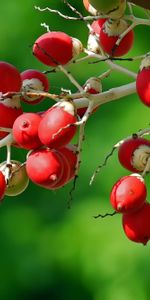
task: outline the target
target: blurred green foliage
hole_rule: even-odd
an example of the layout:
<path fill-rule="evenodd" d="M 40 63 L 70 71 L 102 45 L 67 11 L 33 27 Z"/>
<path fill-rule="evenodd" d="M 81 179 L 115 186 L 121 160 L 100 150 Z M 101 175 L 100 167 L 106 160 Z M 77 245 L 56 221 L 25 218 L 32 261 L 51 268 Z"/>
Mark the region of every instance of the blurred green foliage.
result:
<path fill-rule="evenodd" d="M 138 97 L 134 95 L 102 106 L 90 119 L 86 128 L 86 138 L 83 146 L 82 157 L 82 163 L 71 209 L 67 210 L 67 200 L 72 183 L 57 192 L 45 190 L 30 183 L 29 187 L 22 195 L 13 198 L 6 197 L 0 208 L 0 300 L 27 300 L 32 299 L 49 300 L 115 300 L 146 300 L 150 298 L 150 270 L 149 266 L 150 262 L 149 245 L 145 247 L 131 242 L 126 238 L 123 232 L 120 215 L 104 219 L 94 219 L 93 216 L 98 214 L 112 211 L 109 201 L 109 194 L 112 186 L 118 178 L 129 173 L 119 165 L 116 153 L 110 160 L 108 164 L 97 177 L 92 187 L 89 187 L 89 179 L 98 163 L 102 162 L 105 155 L 118 140 L 148 125 L 149 121 L 149 109 L 141 104 Z M 83 22 L 65 20 L 48 12 L 41 13 L 34 9 L 34 5 L 44 7 L 56 8 L 67 14 L 74 15 L 60 0 L 28 0 L 24 1 L 16 0 L 0 1 L 0 59 L 12 63 L 21 71 L 30 68 L 37 68 L 41 70 L 45 70 L 44 66 L 35 59 L 32 54 L 32 45 L 37 37 L 46 31 L 40 24 L 45 22 L 49 25 L 51 30 L 58 30 L 63 31 L 82 40 L 85 47 L 87 39 L 87 28 Z M 71 71 L 82 85 L 91 76 L 100 74 L 108 68 L 104 63 L 91 65 L 85 63 L 71 67 Z M 138 26 L 135 30 L 135 44 L 129 56 L 143 54 L 149 50 L 149 41 L 150 29 L 145 26 Z M 61 74 L 50 74 L 51 92 L 59 93 L 61 87 L 75 91 L 70 82 Z M 114 86 L 118 86 L 133 80 L 116 72 L 103 82 L 104 90 Z M 44 110 L 52 104 L 48 99 L 34 108 L 24 104 L 24 111 L 31 111 Z M 13 149 L 13 159 L 24 160 L 26 153 L 17 149 Z M 137 72 L 139 62 L 122 62 L 123 65 Z M 86 13 L 82 5 L 82 1 L 69 1 L 85 15 Z M 1 160 L 5 159 L 5 149 L 1 149 Z M 137 14 L 142 15 L 141 10 L 137 9 Z M 147 186 L 150 181 L 147 177 Z"/>

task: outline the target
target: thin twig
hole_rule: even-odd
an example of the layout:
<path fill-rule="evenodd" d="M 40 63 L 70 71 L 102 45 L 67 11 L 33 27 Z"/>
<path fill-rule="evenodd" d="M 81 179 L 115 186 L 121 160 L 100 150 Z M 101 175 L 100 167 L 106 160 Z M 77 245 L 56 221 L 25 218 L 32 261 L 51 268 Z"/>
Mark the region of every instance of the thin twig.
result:
<path fill-rule="evenodd" d="M 111 213 L 106 213 L 103 215 L 104 214 L 99 214 L 96 216 L 92 216 L 96 219 L 99 218 L 105 218 L 109 216 L 111 217 L 117 214 L 117 212 L 115 211 Z"/>

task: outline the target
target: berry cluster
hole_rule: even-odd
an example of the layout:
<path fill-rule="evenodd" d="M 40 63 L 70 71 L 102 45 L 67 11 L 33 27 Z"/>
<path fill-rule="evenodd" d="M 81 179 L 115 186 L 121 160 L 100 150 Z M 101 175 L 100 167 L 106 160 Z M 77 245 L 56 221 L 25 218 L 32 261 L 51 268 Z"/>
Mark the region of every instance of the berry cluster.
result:
<path fill-rule="evenodd" d="M 145 173 L 150 171 L 150 141 L 136 136 L 131 138 L 124 140 L 119 147 L 118 152 L 118 158 L 122 166 L 128 170 L 132 172 L 137 172 L 130 175 L 123 177 L 116 182 L 113 187 L 110 196 L 110 201 L 112 206 L 117 213 L 122 213 L 122 219 L 124 231 L 127 237 L 131 240 L 135 242 L 146 244 L 150 239 L 150 205 L 147 201 L 147 191 L 145 182 L 143 177 Z"/>
<path fill-rule="evenodd" d="M 4 199 L 4 195 L 15 196 L 23 192 L 27 187 L 30 180 L 41 187 L 52 190 L 60 188 L 76 177 L 80 166 L 80 154 L 84 137 L 84 127 L 90 115 L 98 109 L 102 104 L 129 94 L 135 92 L 146 106 L 150 106 L 150 55 L 144 55 L 138 59 L 142 60 L 138 74 L 120 66 L 114 61 L 128 53 L 134 44 L 134 27 L 139 24 L 150 25 L 149 20 L 126 16 L 127 0 L 108 1 L 104 0 L 83 0 L 83 5 L 90 14 L 91 23 L 71 6 L 69 6 L 85 23 L 89 30 L 86 49 L 79 40 L 61 31 L 49 31 L 46 24 L 47 32 L 38 37 L 34 43 L 32 49 L 34 57 L 50 70 L 43 72 L 31 68 L 20 73 L 14 65 L 0 60 L 0 147 L 7 146 L 7 156 L 6 161 L 0 163 L 0 200 Z M 111 204 L 117 213 L 122 213 L 124 230 L 129 239 L 146 244 L 150 237 L 150 223 L 150 204 L 146 201 L 147 193 L 146 186 L 143 178 L 146 173 L 150 171 L 150 141 L 143 138 L 141 134 L 122 141 L 119 145 L 118 155 L 120 163 L 133 174 L 123 177 L 113 185 L 110 197 Z M 81 86 L 67 68 L 72 64 L 79 63 L 92 57 L 105 62 L 111 68 L 100 76 L 88 78 Z M 50 94 L 50 84 L 46 73 L 61 71 L 77 89 L 75 93 L 65 90 L 58 95 Z M 114 69 L 134 78 L 134 83 L 108 91 L 102 91 L 102 80 L 108 76 Z M 33 107 L 42 101 L 47 97 L 53 99 L 56 103 L 43 112 L 24 112 L 21 103 L 25 102 Z M 17 147 L 28 151 L 25 163 L 11 159 L 11 147 Z M 73 140 L 76 135 L 79 126 L 78 142 L 75 146 Z M 80 59 L 79 54 L 85 55 Z M 131 11 L 132 5 L 128 4 Z"/>

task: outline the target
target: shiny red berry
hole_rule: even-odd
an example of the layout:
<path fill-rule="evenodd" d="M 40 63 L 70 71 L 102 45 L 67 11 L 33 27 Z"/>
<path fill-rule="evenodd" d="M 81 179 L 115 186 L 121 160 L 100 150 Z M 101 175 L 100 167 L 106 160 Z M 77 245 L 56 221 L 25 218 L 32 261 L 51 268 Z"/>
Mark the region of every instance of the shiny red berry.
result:
<path fill-rule="evenodd" d="M 37 39 L 34 44 L 33 49 L 33 53 L 37 59 L 41 61 L 43 64 L 54 67 L 58 65 L 64 65 L 77 56 L 82 50 L 82 46 L 81 42 L 77 39 L 71 37 L 65 33 L 63 32 L 52 32 L 52 31 L 44 34 Z"/>
<path fill-rule="evenodd" d="M 113 207 L 117 212 L 124 213 L 129 213 L 137 210 L 142 207 L 145 201 L 146 201 L 147 191 L 146 186 L 144 182 L 144 179 L 138 174 L 134 174 L 127 176 L 123 177 L 116 182 L 112 189 L 110 196 L 110 201 Z"/>
<path fill-rule="evenodd" d="M 129 214 L 123 214 L 122 219 L 123 228 L 126 235 L 128 239 L 137 243 L 141 243 L 145 245 L 146 245 L 150 238 L 150 205 L 149 203 L 145 203 L 139 210 L 133 213 Z"/>
<path fill-rule="evenodd" d="M 40 115 L 39 115 L 35 113 L 24 113 L 16 119 L 13 125 L 13 129 L 12 131 L 15 142 L 20 146 L 25 149 L 31 150 L 29 149 L 35 149 L 41 146 L 42 144 L 38 136 L 38 129 L 41 119 Z"/>
<path fill-rule="evenodd" d="M 51 148 L 58 148 L 64 146 L 69 143 L 74 136 L 76 132 L 77 128 L 74 124 L 77 120 L 73 104 L 70 103 L 66 101 L 63 101 L 54 106 L 46 112 L 41 120 L 40 125 L 39 123 L 38 133 L 40 141 L 45 145 Z"/>

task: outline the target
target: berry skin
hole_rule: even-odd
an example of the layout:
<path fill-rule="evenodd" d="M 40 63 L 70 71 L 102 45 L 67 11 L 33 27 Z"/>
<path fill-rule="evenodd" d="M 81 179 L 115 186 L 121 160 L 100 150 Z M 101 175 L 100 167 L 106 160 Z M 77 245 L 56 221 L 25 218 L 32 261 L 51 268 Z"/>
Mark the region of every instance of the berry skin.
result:
<path fill-rule="evenodd" d="M 35 149 L 41 146 L 42 144 L 38 136 L 38 129 L 41 119 L 40 115 L 39 115 L 35 113 L 24 113 L 16 119 L 13 125 L 13 127 L 12 131 L 15 142 L 21 147 L 28 150 L 33 149 Z"/>
<path fill-rule="evenodd" d="M 52 189 L 57 189 L 62 187 L 66 184 L 68 183 L 70 176 L 70 167 L 69 162 L 67 158 L 63 153 L 64 152 L 59 151 L 61 150 L 60 148 L 58 152 L 57 150 L 57 154 L 60 158 L 63 164 L 63 168 L 62 166 L 63 171 L 61 176 L 60 177 L 59 181 L 50 188 Z"/>
<path fill-rule="evenodd" d="M 118 151 L 118 155 L 119 161 L 123 167 L 127 169 L 132 172 L 142 172 L 145 168 L 147 161 L 150 156 L 150 141 L 147 140 L 143 138 L 138 137 L 134 137 L 124 141 L 120 146 Z"/>
<path fill-rule="evenodd" d="M 14 160 L 12 160 L 11 163 L 11 175 L 6 188 L 5 195 L 10 196 L 16 196 L 24 192 L 26 188 L 27 188 L 29 183 L 29 179 L 27 175 L 25 165 L 23 165 L 21 166 L 22 163 L 18 161 Z M 3 173 L 5 176 L 6 166 L 7 168 L 7 163 L 6 161 L 0 164 L 0 169 Z"/>
<path fill-rule="evenodd" d="M 110 201 L 113 207 L 117 212 L 122 213 L 129 213 L 137 210 L 141 208 L 146 200 L 147 192 L 144 180 L 139 174 L 134 174 L 127 176 L 123 177 L 116 182 L 112 189 L 110 196 Z"/>
<path fill-rule="evenodd" d="M 39 37 L 35 42 L 33 48 L 33 53 L 37 59 L 41 61 L 44 64 L 50 66 L 55 67 L 58 65 L 65 65 L 77 56 L 82 52 L 83 47 L 81 43 L 78 39 L 73 38 L 63 32 L 48 32 Z"/>
<path fill-rule="evenodd" d="M 99 37 L 101 29 L 103 25 L 107 19 L 105 18 L 101 18 L 103 19 L 99 19 L 92 22 L 91 27 L 94 33 L 98 35 Z"/>
<path fill-rule="evenodd" d="M 132 48 L 134 39 L 134 34 L 133 30 L 130 30 L 122 39 L 119 45 L 116 46 L 116 43 L 118 39 L 120 34 L 124 32 L 128 27 L 128 26 L 127 22 L 121 19 L 119 20 L 121 21 L 112 21 L 108 20 L 104 23 L 100 32 L 100 34 L 99 41 L 101 46 L 106 53 L 113 57 L 113 56 L 120 57 L 124 55 L 129 52 L 130 49 Z"/>
<path fill-rule="evenodd" d="M 55 189 L 60 188 L 65 185 L 71 180 L 74 178 L 75 174 L 75 169 L 77 161 L 77 157 L 76 150 L 77 152 L 77 147 L 73 145 L 67 145 L 64 147 L 62 147 L 57 150 L 57 154 L 61 157 L 63 164 L 63 170 L 62 175 L 60 178 L 60 180 L 50 189 Z"/>
<path fill-rule="evenodd" d="M 74 124 L 77 120 L 74 107 L 72 103 L 65 101 L 63 101 L 59 103 L 50 108 L 45 114 L 41 120 L 40 124 L 39 125 L 38 132 L 39 138 L 43 144 L 51 148 L 57 148 L 62 147 L 69 143 L 75 134 L 78 127 L 74 126 L 69 126 L 70 124 Z M 63 128 L 67 126 L 69 127 L 65 128 Z"/>
<path fill-rule="evenodd" d="M 19 92 L 21 88 L 22 82 L 20 74 L 18 70 L 13 65 L 3 61 L 0 61 L 0 92 L 2 93 L 15 92 Z"/>
<path fill-rule="evenodd" d="M 66 158 L 68 160 L 70 171 L 69 177 L 68 181 L 72 180 L 74 178 L 75 174 L 75 169 L 77 161 L 77 147 L 73 145 L 66 145 L 66 146 L 59 149 L 59 152 L 63 154 Z"/>
<path fill-rule="evenodd" d="M 123 214 L 122 219 L 123 228 L 125 233 L 129 240 L 146 245 L 150 238 L 150 204 L 146 202 L 139 210 L 133 213 L 129 214 Z"/>
<path fill-rule="evenodd" d="M 2 201 L 4 197 L 6 189 L 6 183 L 5 178 L 1 170 L 0 173 L 0 201 Z"/>
<path fill-rule="evenodd" d="M 22 83 L 22 92 L 32 92 L 33 90 L 36 91 L 41 91 L 48 92 L 49 88 L 49 82 L 47 76 L 43 73 L 37 70 L 31 69 L 27 70 L 25 70 L 25 71 L 21 73 Z M 36 104 L 40 102 L 45 98 L 41 96 L 25 96 L 21 98 L 24 102 L 31 104 Z"/>
<path fill-rule="evenodd" d="M 136 80 L 136 87 L 137 93 L 140 99 L 146 106 L 150 107 L 150 67 L 146 68 L 145 68 L 138 73 Z"/>
<path fill-rule="evenodd" d="M 0 127 L 11 128 L 12 128 L 13 124 L 17 117 L 21 115 L 23 112 L 22 108 L 20 106 L 20 99 L 16 96 L 12 97 L 14 98 L 8 98 L 1 102 L 0 105 Z M 8 135 L 8 133 L 3 131 L 0 131 L 0 139 L 1 139 Z"/>
<path fill-rule="evenodd" d="M 61 178 L 62 178 L 63 170 L 63 163 L 61 158 L 60 155 L 58 155 L 56 151 L 47 148 L 45 149 L 39 149 L 32 152 L 28 157 L 26 163 L 26 169 L 28 177 L 36 184 L 46 188 L 50 189 L 55 185 L 56 185 Z"/>

